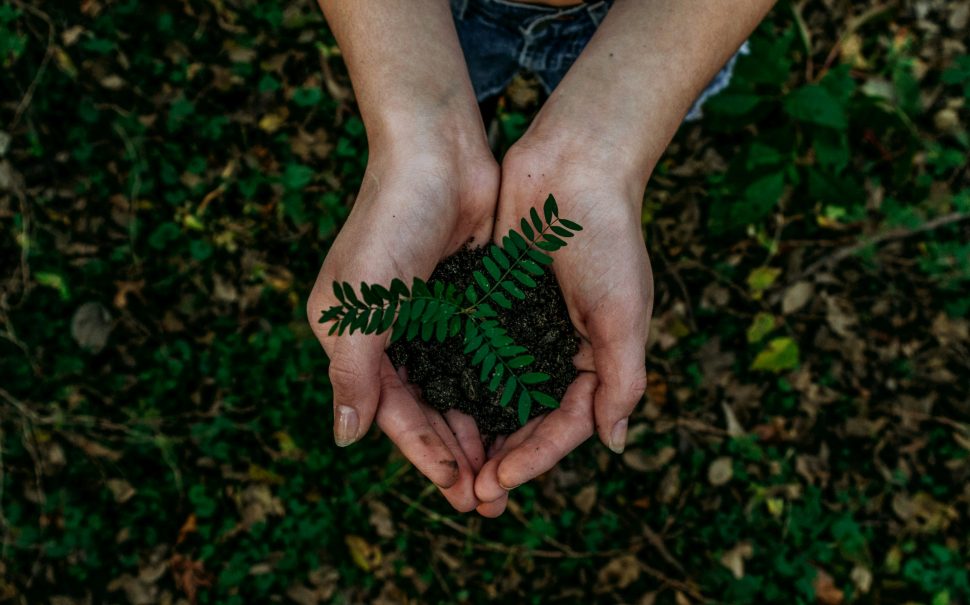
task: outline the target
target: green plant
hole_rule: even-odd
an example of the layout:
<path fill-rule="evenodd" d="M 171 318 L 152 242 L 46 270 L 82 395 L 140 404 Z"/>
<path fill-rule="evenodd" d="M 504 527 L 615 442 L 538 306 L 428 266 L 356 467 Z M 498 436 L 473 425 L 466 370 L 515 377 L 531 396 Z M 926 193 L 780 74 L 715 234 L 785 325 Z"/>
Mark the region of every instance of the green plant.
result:
<path fill-rule="evenodd" d="M 523 217 L 520 222 L 521 232 L 513 229 L 502 239 L 502 246 L 492 244 L 482 260 L 483 269 L 473 273 L 475 283 L 459 293 L 455 285 L 436 280 L 430 284 L 419 278 L 414 278 L 410 290 L 401 279 L 393 279 L 389 288 L 376 284 L 360 283 L 359 296 L 350 283 L 333 282 L 334 293 L 340 304 L 324 310 L 320 323 L 333 322 L 328 333 L 340 335 L 357 332 L 376 334 L 392 330 L 392 343 L 402 338 L 444 341 L 463 333 L 464 353 L 471 357 L 471 365 L 480 367 L 480 380 L 493 392 L 500 392 L 500 405 L 507 406 L 518 393 L 517 408 L 520 424 L 526 424 L 534 401 L 549 408 L 559 407 L 556 398 L 532 388 L 549 380 L 549 374 L 528 370 L 535 360 L 525 347 L 515 343 L 501 323 L 498 313 L 489 301 L 504 309 L 513 309 L 513 303 L 508 296 L 521 301 L 527 298 L 521 288 L 534 288 L 537 284 L 533 278 L 543 274 L 543 266 L 551 264 L 552 258 L 545 252 L 553 252 L 566 245 L 566 240 L 582 229 L 578 223 L 559 217 L 556 199 L 550 194 L 544 205 L 542 218 L 534 207 L 529 220 Z"/>

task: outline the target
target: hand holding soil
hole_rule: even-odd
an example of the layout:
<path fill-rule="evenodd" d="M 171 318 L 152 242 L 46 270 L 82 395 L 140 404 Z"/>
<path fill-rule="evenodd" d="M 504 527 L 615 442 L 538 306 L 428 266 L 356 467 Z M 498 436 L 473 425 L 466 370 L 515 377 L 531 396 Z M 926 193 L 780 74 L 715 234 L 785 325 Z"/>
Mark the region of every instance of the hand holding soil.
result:
<path fill-rule="evenodd" d="M 496 229 L 499 234 L 540 198 L 547 187 L 556 192 L 564 212 L 584 226 L 583 233 L 555 255 L 553 270 L 562 291 L 569 315 L 581 341 L 575 361 L 579 374 L 565 395 L 560 408 L 532 421 L 505 439 L 498 442 L 475 480 L 476 497 L 482 502 L 477 511 L 486 516 L 497 516 L 505 510 L 509 490 L 554 467 L 561 459 L 596 432 L 607 446 L 620 453 L 625 445 L 627 418 L 641 399 L 646 386 L 645 349 L 653 298 L 653 279 L 640 225 L 640 210 L 643 188 L 639 182 L 626 183 L 616 169 L 600 169 L 584 155 L 569 152 L 567 147 L 547 146 L 526 135 L 505 157 Z"/>
<path fill-rule="evenodd" d="M 307 304 L 311 325 L 330 358 L 330 378 L 334 392 L 334 434 L 337 445 L 346 446 L 363 437 L 374 419 L 416 468 L 436 484 L 455 508 L 467 511 L 478 505 L 471 486 L 485 453 L 472 419 L 454 411 L 444 416 L 419 401 L 395 371 L 385 352 L 390 334 L 331 336 L 319 321 L 321 311 L 336 302 L 331 285 L 334 280 L 389 282 L 393 278 L 429 274 L 439 261 L 470 242 L 483 244 L 490 234 L 498 180 L 497 169 L 487 149 L 482 141 L 483 153 L 471 156 L 467 151 L 447 148 L 419 155 L 394 153 L 394 144 L 372 152 L 360 192 L 349 217 L 326 258 Z M 436 150 L 441 140 L 422 146 L 427 150 Z"/>

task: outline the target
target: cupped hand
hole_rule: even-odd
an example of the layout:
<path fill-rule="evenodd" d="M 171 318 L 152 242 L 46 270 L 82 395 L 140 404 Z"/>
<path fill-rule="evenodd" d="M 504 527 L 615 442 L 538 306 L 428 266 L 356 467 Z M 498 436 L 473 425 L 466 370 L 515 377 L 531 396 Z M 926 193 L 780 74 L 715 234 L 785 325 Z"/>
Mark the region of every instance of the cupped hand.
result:
<path fill-rule="evenodd" d="M 553 253 L 553 269 L 581 343 L 575 362 L 580 374 L 567 391 L 559 408 L 535 419 L 496 444 L 475 480 L 478 513 L 489 517 L 501 514 L 507 505 L 508 491 L 546 471 L 596 432 L 606 446 L 621 453 L 625 444 L 628 419 L 646 389 L 645 350 L 653 298 L 653 279 L 641 227 L 641 207 L 646 175 L 627 175 L 601 157 L 567 145 L 537 143 L 527 135 L 507 153 L 502 165 L 502 180 L 494 232 L 497 240 L 534 207 L 540 208 L 550 192 L 556 196 L 561 215 L 581 224 L 584 229 L 568 241 L 568 245 Z"/>
<path fill-rule="evenodd" d="M 469 242 L 480 245 L 490 239 L 499 184 L 498 167 L 483 142 L 470 151 L 443 142 L 440 135 L 433 142 L 411 138 L 401 145 L 391 144 L 372 149 L 360 191 L 349 216 L 324 261 L 307 303 L 308 320 L 330 359 L 329 375 L 334 395 L 334 439 L 342 447 L 360 440 L 374 420 L 410 461 L 439 488 L 456 510 L 469 511 L 478 505 L 473 489 L 474 478 L 484 461 L 483 443 L 472 418 L 452 410 L 443 416 L 420 401 L 415 391 L 393 367 L 385 352 L 391 332 L 378 335 L 328 335 L 329 324 L 318 323 L 323 310 L 337 303 L 331 283 L 348 281 L 356 288 L 361 281 L 388 285 L 394 277 L 408 282 L 415 276 L 427 279 L 438 262 Z"/>

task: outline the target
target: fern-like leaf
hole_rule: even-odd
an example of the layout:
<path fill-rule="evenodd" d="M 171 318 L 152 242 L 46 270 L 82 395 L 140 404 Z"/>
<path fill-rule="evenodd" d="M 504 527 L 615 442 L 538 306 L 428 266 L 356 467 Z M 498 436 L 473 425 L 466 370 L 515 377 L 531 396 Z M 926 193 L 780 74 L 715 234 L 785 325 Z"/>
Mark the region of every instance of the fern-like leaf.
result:
<path fill-rule="evenodd" d="M 464 333 L 464 354 L 469 355 L 472 365 L 478 367 L 481 381 L 493 392 L 501 391 L 499 402 L 503 407 L 515 400 L 520 423 L 526 423 L 534 402 L 547 407 L 559 407 L 556 399 L 532 388 L 551 379 L 547 374 L 529 370 L 535 360 L 525 347 L 515 344 L 498 320 L 499 316 L 492 304 L 507 310 L 514 308 L 514 302 L 527 300 L 526 290 L 537 287 L 537 279 L 554 260 L 549 254 L 567 245 L 565 241 L 583 228 L 578 223 L 560 218 L 556 199 L 551 194 L 544 202 L 542 216 L 534 207 L 501 241 L 501 246 L 494 244 L 489 246 L 482 260 L 482 269 L 472 272 L 473 283 L 459 294 L 454 285 L 438 281 L 429 283 L 415 276 L 410 287 L 397 277 L 387 286 L 363 283 L 355 290 L 348 282 L 333 282 L 335 304 L 321 313 L 320 323 L 331 323 L 329 334 L 357 333 L 378 334 L 390 330 L 392 343 L 402 338 L 444 341 Z"/>

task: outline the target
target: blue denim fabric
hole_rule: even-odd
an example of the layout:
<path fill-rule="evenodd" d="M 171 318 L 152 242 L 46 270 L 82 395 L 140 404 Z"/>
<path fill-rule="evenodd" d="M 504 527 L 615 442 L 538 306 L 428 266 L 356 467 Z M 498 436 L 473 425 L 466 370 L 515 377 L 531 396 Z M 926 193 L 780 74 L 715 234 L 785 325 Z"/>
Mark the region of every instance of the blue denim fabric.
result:
<path fill-rule="evenodd" d="M 519 3 L 508 0 L 450 0 L 457 30 L 477 98 L 480 102 L 503 91 L 517 72 L 525 69 L 536 75 L 548 94 L 556 87 L 582 51 L 611 7 L 613 0 L 601 0 L 564 8 Z M 728 85 L 736 59 L 736 54 L 702 93 L 685 119 L 692 120 L 700 118 L 702 102 Z M 747 54 L 747 42 L 737 54 Z"/>

